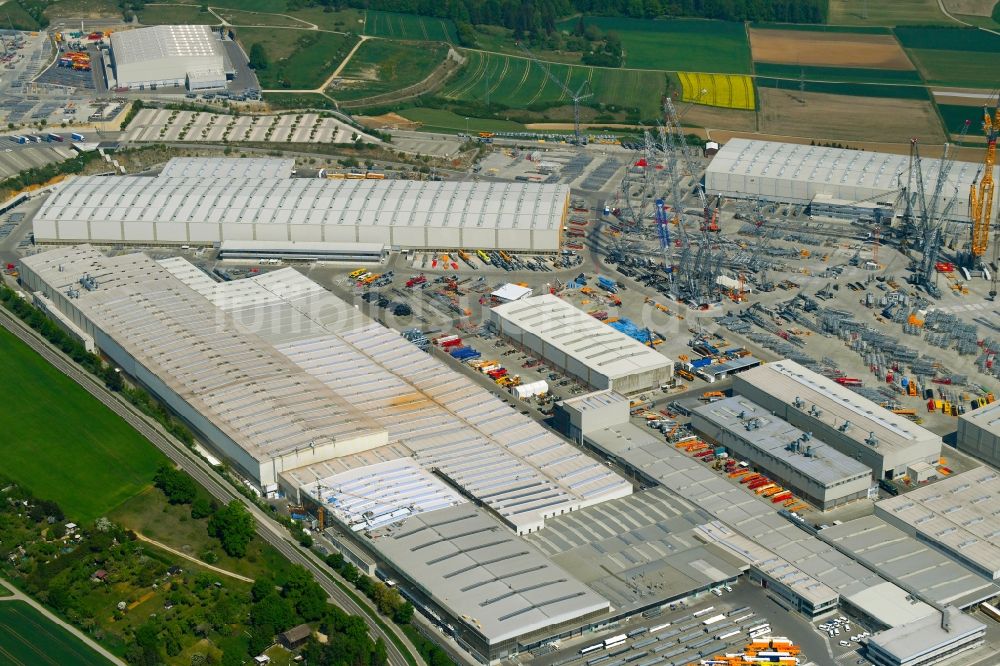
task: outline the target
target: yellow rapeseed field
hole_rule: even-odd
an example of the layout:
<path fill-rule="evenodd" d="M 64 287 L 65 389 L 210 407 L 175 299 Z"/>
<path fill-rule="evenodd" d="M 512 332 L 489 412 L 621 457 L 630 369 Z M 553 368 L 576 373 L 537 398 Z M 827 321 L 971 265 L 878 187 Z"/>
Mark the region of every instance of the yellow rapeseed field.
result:
<path fill-rule="evenodd" d="M 751 110 L 755 109 L 755 99 L 752 78 L 746 75 L 714 74 L 691 72 L 678 72 L 678 77 L 682 86 L 682 101 L 732 109 Z"/>

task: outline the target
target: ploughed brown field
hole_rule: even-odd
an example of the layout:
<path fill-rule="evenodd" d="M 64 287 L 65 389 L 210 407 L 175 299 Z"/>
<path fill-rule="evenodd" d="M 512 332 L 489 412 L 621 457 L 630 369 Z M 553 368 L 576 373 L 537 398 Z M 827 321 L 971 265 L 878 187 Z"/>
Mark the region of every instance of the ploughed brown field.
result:
<path fill-rule="evenodd" d="M 815 32 L 792 30 L 772 30 L 751 28 L 749 31 L 753 61 L 809 66 L 834 66 L 902 70 L 910 70 L 914 67 L 892 35 L 839 33 L 835 32 Z"/>
<path fill-rule="evenodd" d="M 922 142 L 937 143 L 944 141 L 943 129 L 930 102 L 907 99 L 873 98 L 760 88 L 760 132 L 837 141 L 886 141 L 903 143 L 914 137 Z"/>

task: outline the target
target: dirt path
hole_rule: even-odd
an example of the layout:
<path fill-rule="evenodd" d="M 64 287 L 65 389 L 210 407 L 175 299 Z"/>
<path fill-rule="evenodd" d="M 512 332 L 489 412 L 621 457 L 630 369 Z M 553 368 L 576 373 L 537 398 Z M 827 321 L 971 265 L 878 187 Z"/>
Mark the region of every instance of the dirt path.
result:
<path fill-rule="evenodd" d="M 11 591 L 11 596 L 0 597 L 0 603 L 12 601 L 21 601 L 27 604 L 39 612 L 49 620 L 59 626 L 65 629 L 99 654 L 117 666 L 127 666 L 124 662 L 78 629 L 64 621 L 33 599 L 23 593 L 4 579 L 0 578 L 0 584 Z"/>
<path fill-rule="evenodd" d="M 181 551 L 147 537 L 139 533 L 136 533 L 137 538 L 141 541 L 149 543 L 157 547 L 194 563 L 202 567 L 223 575 L 246 582 L 253 583 L 254 579 L 249 578 L 209 564 L 202 561 Z"/>
<path fill-rule="evenodd" d="M 333 80 L 338 77 L 346 65 L 351 59 L 363 43 L 372 37 L 364 35 L 359 35 L 359 40 L 341 62 L 332 74 L 318 87 L 314 89 L 264 89 L 263 93 L 293 93 L 298 94 L 307 93 L 314 93 L 323 95 L 334 101 L 324 92 Z"/>

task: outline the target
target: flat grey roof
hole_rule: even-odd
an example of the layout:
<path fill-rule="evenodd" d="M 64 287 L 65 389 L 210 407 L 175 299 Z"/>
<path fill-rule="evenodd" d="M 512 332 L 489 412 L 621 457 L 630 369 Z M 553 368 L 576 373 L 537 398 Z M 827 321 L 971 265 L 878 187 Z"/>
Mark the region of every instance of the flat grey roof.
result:
<path fill-rule="evenodd" d="M 987 570 L 1000 576 L 1000 510 L 997 506 L 997 499 L 1000 495 L 1000 473 L 988 467 L 980 466 L 917 488 L 907 493 L 880 501 L 876 505 L 876 512 L 910 525 L 921 537 L 935 543 L 939 543 Z"/>
<path fill-rule="evenodd" d="M 851 554 L 851 556 L 892 579 L 899 581 L 918 593 L 924 600 L 941 606 L 952 605 L 962 608 L 1000 594 L 1000 587 L 876 516 L 870 515 L 820 530 L 819 538 Z"/>
<path fill-rule="evenodd" d="M 904 598 L 907 593 L 813 535 L 806 532 L 778 514 L 773 504 L 725 478 L 653 435 L 650 431 L 629 423 L 587 435 L 587 441 L 636 468 L 686 500 L 711 514 L 716 520 L 714 534 L 706 532 L 705 540 L 728 546 L 730 551 L 782 581 L 803 598 L 817 604 L 836 598 L 837 594 L 870 611 L 882 622 L 891 626 L 903 620 L 931 612 L 931 607 L 919 601 L 909 607 L 907 613 L 892 612 L 865 596 L 869 590 L 882 586 L 882 597 Z"/>
<path fill-rule="evenodd" d="M 116 65 L 129 65 L 158 60 L 170 60 L 178 58 L 218 58 L 221 67 L 224 55 L 221 39 L 206 25 L 162 25 L 129 30 L 119 30 L 112 33 L 111 42 Z"/>
<path fill-rule="evenodd" d="M 670 599 L 738 576 L 745 566 L 741 560 L 712 544 L 706 544 L 695 537 L 694 531 L 698 525 L 711 520 L 711 516 L 662 487 L 656 487 L 622 498 L 549 519 L 544 529 L 525 537 L 551 559 L 611 602 L 616 611 L 647 605 L 657 598 Z"/>
<path fill-rule="evenodd" d="M 378 549 L 395 568 L 415 582 L 437 603 L 462 618 L 492 643 L 508 640 L 608 609 L 609 603 L 549 560 L 531 544 L 513 534 L 481 510 L 466 504 L 406 517 L 400 525 L 383 528 L 372 534 Z"/>
<path fill-rule="evenodd" d="M 781 460 L 793 469 L 823 486 L 828 487 L 842 481 L 871 475 L 871 470 L 860 462 L 841 453 L 827 444 L 815 438 L 803 439 L 805 433 L 784 421 L 772 416 L 770 411 L 742 396 L 734 396 L 697 408 L 694 413 L 731 433 L 764 453 Z M 794 442 L 799 443 L 798 451 L 790 451 L 787 447 Z M 807 446 L 810 450 L 808 456 L 804 454 Z"/>
<path fill-rule="evenodd" d="M 952 612 L 951 629 L 948 633 L 941 626 L 941 612 L 935 613 L 912 622 L 883 631 L 869 638 L 869 643 L 875 645 L 884 652 L 896 656 L 903 664 L 924 653 L 985 631 L 985 625 L 974 618 L 960 612 Z"/>
<path fill-rule="evenodd" d="M 932 440 L 941 441 L 940 437 L 903 417 L 885 409 L 848 388 L 793 361 L 786 359 L 762 365 L 739 374 L 734 382 L 746 382 L 754 387 L 791 405 L 796 398 L 802 399 L 807 407 L 814 405 L 823 412 L 818 420 L 835 428 L 850 420 L 850 426 L 844 435 L 863 445 L 870 432 L 875 433 L 880 449 L 905 450 L 916 443 Z"/>
<path fill-rule="evenodd" d="M 595 372 L 610 378 L 622 377 L 659 368 L 672 367 L 674 362 L 653 348 L 645 345 L 589 315 L 572 304 L 552 294 L 541 294 L 494 307 L 493 311 L 502 318 L 527 333 L 534 335 Z"/>

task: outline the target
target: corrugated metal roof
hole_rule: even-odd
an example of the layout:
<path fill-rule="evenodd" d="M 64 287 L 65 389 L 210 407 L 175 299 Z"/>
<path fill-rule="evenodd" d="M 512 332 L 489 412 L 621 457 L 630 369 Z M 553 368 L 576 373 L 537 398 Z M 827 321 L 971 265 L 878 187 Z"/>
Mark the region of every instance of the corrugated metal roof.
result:
<path fill-rule="evenodd" d="M 672 367 L 673 362 L 655 349 L 645 345 L 589 315 L 573 305 L 552 294 L 541 294 L 494 307 L 493 312 L 528 333 L 532 334 L 597 373 L 613 379 L 657 368 Z"/>
<path fill-rule="evenodd" d="M 535 547 L 509 532 L 494 520 L 469 504 L 408 517 L 401 526 L 385 528 L 374 533 L 378 549 L 395 567 L 420 585 L 425 592 L 494 644 L 608 609 L 608 602 L 544 557 Z"/>
<path fill-rule="evenodd" d="M 286 224 L 318 225 L 465 228 L 538 230 L 559 230 L 570 189 L 566 185 L 492 182 L 368 180 L 332 180 L 313 178 L 236 178 L 218 172 L 204 177 L 153 178 L 138 176 L 101 177 L 80 176 L 60 186 L 36 214 L 36 221 L 104 221 L 175 223 Z"/>
<path fill-rule="evenodd" d="M 425 469 L 436 469 L 477 497 L 521 531 L 540 527 L 546 517 L 631 493 L 631 485 L 605 466 L 514 409 L 484 389 L 415 347 L 395 332 L 374 321 L 293 269 L 285 269 L 254 278 L 208 285 L 196 275 L 192 285 L 241 323 L 271 342 L 290 359 L 386 428 L 392 441 L 399 441 Z M 301 483 L 314 482 L 315 477 L 306 471 L 290 475 Z M 189 273 L 177 262 L 170 262 L 167 267 L 179 275 Z"/>
<path fill-rule="evenodd" d="M 145 255 L 134 254 L 108 258 L 88 246 L 58 249 L 22 259 L 23 263 L 60 294 L 73 287 L 80 295 L 70 301 L 111 338 L 258 461 L 262 462 L 291 452 L 344 442 L 356 437 L 373 436 L 387 441 L 383 428 L 247 330 L 236 327 L 231 317 L 224 315 L 183 282 Z M 93 291 L 82 288 L 78 280 L 87 273 L 99 285 Z M 187 278 L 204 286 L 203 274 L 187 271 Z"/>

